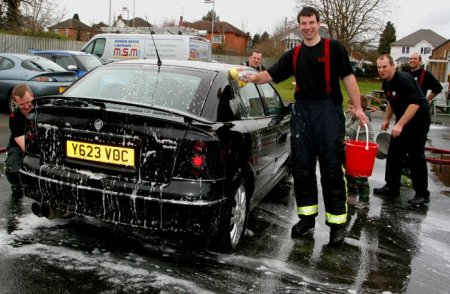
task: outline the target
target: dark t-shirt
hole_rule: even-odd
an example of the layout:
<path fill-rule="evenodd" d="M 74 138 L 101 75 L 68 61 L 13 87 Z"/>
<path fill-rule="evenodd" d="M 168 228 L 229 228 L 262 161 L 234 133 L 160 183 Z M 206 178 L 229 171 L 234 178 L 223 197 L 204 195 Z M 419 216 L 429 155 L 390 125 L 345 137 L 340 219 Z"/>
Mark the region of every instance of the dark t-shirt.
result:
<path fill-rule="evenodd" d="M 300 51 L 297 58 L 296 75 L 296 82 L 299 86 L 300 90 L 294 94 L 295 99 L 310 100 L 324 99 L 327 97 L 326 90 L 325 68 L 324 55 L 324 38 L 319 43 L 314 46 L 310 47 L 302 43 Z M 332 90 L 330 94 L 333 101 L 338 105 L 342 105 L 343 97 L 340 89 L 339 78 L 343 78 L 354 73 L 349 58 L 345 48 L 340 42 L 330 39 L 330 85 Z M 295 47 L 282 55 L 279 60 L 267 70 L 275 83 L 285 80 L 294 74 L 293 59 Z"/>
<path fill-rule="evenodd" d="M 258 71 L 263 71 L 267 69 L 261 64 L 258 66 L 259 67 L 255 69 Z M 250 61 L 245 61 L 247 62 L 242 63 L 242 65 L 250 67 L 249 62 Z"/>
<path fill-rule="evenodd" d="M 22 136 L 25 134 L 26 121 L 26 118 L 24 114 L 18 109 L 17 109 L 9 115 L 9 125 L 11 133 L 9 144 L 11 146 L 19 147 L 15 141 L 15 138 Z"/>
<path fill-rule="evenodd" d="M 405 112 L 407 108 L 410 104 L 415 104 L 419 105 L 419 109 L 412 121 L 416 120 L 419 115 L 424 111 L 428 112 L 429 105 L 420 89 L 418 84 L 414 78 L 410 74 L 402 72 L 395 72 L 394 76 L 390 81 L 384 80 L 382 86 L 391 107 L 396 117 L 397 122 Z"/>
<path fill-rule="evenodd" d="M 416 80 L 419 83 L 423 71 L 425 72 L 424 77 L 421 85 L 419 84 L 420 87 L 422 91 L 425 96 L 427 95 L 427 91 L 430 90 L 435 94 L 439 94 L 443 89 L 442 85 L 440 83 L 430 72 L 423 69 L 418 69 L 418 70 L 410 72 L 410 73 Z"/>

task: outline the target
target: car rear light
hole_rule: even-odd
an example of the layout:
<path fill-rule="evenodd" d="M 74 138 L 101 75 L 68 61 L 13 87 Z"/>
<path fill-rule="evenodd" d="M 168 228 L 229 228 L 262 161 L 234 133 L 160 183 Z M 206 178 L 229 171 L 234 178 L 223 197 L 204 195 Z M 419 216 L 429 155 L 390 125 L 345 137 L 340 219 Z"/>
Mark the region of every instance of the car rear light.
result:
<path fill-rule="evenodd" d="M 174 171 L 174 177 L 188 179 L 222 179 L 225 175 L 225 164 L 224 160 L 227 153 L 223 151 L 222 143 L 214 137 L 202 136 L 195 132 L 190 133 L 188 132 L 183 142 L 177 157 L 177 162 Z"/>
<path fill-rule="evenodd" d="M 202 155 L 194 155 L 194 157 L 192 159 L 192 163 L 195 168 L 200 169 L 202 168 L 205 162 L 205 157 Z"/>
<path fill-rule="evenodd" d="M 48 76 L 38 76 L 32 79 L 31 80 L 31 81 L 44 82 L 53 82 L 57 81 L 53 78 Z"/>
<path fill-rule="evenodd" d="M 36 131 L 34 123 L 34 120 L 30 119 L 27 119 L 26 127 L 25 140 L 25 149 L 28 153 L 37 154 L 39 153 L 39 149 L 37 140 Z"/>
<path fill-rule="evenodd" d="M 201 141 L 195 141 L 193 145 L 194 156 L 192 157 L 191 161 L 192 165 L 194 168 L 193 173 L 198 176 L 201 175 L 206 164 L 205 156 L 204 154 L 206 150 L 206 146 L 205 142 Z"/>

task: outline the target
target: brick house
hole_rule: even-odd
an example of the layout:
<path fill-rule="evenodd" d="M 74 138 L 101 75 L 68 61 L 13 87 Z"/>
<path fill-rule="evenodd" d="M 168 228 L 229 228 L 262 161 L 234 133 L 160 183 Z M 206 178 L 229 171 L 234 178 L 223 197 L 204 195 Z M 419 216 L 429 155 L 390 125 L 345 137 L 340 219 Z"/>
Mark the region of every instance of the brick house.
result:
<path fill-rule="evenodd" d="M 249 43 L 250 36 L 246 33 L 235 27 L 227 22 L 221 21 L 214 21 L 214 33 L 213 31 L 214 38 L 212 44 L 212 48 L 218 53 L 222 53 L 240 55 L 244 55 L 246 52 L 248 41 Z M 187 22 L 183 20 L 183 17 L 180 17 L 179 27 L 186 28 L 191 28 L 195 29 L 199 31 L 207 31 L 207 38 L 211 41 L 211 37 L 212 21 L 205 21 Z"/>
<path fill-rule="evenodd" d="M 69 38 L 74 40 L 83 41 L 87 41 L 97 33 L 94 29 L 80 21 L 77 14 L 75 14 L 72 19 L 68 19 L 57 24 L 49 27 L 48 26 L 48 30 L 55 33 Z"/>

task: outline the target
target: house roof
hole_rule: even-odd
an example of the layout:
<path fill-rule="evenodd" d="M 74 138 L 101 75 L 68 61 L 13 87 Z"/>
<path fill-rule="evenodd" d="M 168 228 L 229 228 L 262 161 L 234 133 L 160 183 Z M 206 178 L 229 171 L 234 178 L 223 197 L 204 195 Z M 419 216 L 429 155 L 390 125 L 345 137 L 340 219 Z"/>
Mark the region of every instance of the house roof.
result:
<path fill-rule="evenodd" d="M 92 31 L 93 29 L 89 26 L 83 23 L 77 19 L 75 19 L 71 18 L 73 19 L 68 19 L 57 24 L 52 26 L 48 27 L 49 30 L 54 29 L 78 29 L 86 31 Z"/>
<path fill-rule="evenodd" d="M 440 35 L 429 29 L 421 29 L 397 41 L 392 43 L 391 46 L 414 46 L 420 42 L 425 40 L 426 41 L 430 43 L 433 47 L 435 47 L 442 44 L 442 43 L 446 41 L 446 39 Z"/>
<path fill-rule="evenodd" d="M 150 23 L 143 19 L 139 17 L 135 17 L 134 20 L 134 27 L 151 27 L 152 25 Z M 118 19 L 114 22 L 113 26 L 115 26 L 118 21 L 120 20 L 128 27 L 133 27 L 133 19 L 127 20 L 124 19 L 119 15 Z"/>
<path fill-rule="evenodd" d="M 246 33 L 230 24 L 228 22 L 218 21 L 219 22 L 214 22 L 214 32 L 233 33 L 236 35 L 241 36 L 248 36 L 247 33 Z M 199 30 L 205 30 L 209 32 L 211 31 L 212 25 L 211 21 L 205 21 L 201 20 L 203 21 L 197 21 L 193 23 L 191 22 L 182 22 L 183 26 L 188 27 L 190 27 Z"/>
<path fill-rule="evenodd" d="M 445 41 L 434 48 L 433 51 L 440 48 L 441 47 L 445 45 L 450 42 L 450 39 L 446 40 Z"/>

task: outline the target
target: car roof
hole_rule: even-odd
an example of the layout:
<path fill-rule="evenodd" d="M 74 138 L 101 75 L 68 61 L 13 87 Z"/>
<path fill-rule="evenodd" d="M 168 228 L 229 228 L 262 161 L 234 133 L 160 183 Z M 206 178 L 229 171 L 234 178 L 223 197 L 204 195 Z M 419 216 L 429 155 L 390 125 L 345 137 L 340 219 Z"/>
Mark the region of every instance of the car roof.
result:
<path fill-rule="evenodd" d="M 90 54 L 85 52 L 79 51 L 61 50 L 35 50 L 34 49 L 33 54 L 42 53 L 56 54 L 67 55 L 92 55 Z"/>
<path fill-rule="evenodd" d="M 251 68 L 240 65 L 236 65 L 223 63 L 210 62 L 187 60 L 172 60 L 166 59 L 168 60 L 162 60 L 162 67 L 167 66 L 172 66 L 201 69 L 212 71 L 221 71 L 226 70 L 232 67 L 243 67 L 247 70 Z M 133 60 L 126 60 L 113 62 L 106 65 L 107 66 L 111 66 L 123 64 L 130 64 L 153 65 L 157 65 L 157 60 L 153 59 L 137 59 Z"/>
<path fill-rule="evenodd" d="M 18 59 L 23 60 L 34 58 L 42 59 L 44 57 L 42 57 L 35 55 L 30 54 L 14 53 L 0 53 L 0 56 L 9 57 L 13 57 Z"/>

